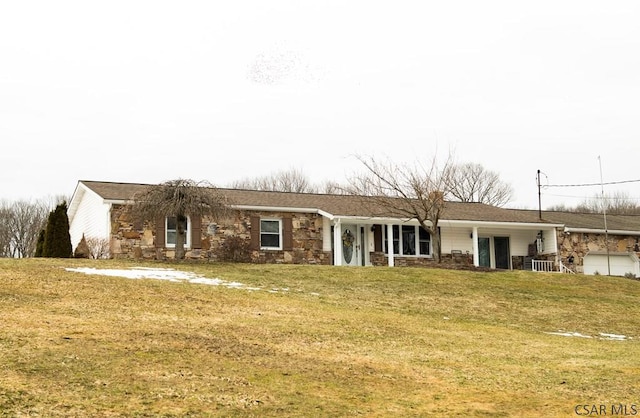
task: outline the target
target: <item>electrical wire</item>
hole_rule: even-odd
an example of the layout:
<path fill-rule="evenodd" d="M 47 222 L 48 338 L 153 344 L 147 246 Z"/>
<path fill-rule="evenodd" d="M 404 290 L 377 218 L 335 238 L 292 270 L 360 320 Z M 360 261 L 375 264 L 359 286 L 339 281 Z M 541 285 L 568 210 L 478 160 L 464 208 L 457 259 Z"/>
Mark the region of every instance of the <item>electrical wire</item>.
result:
<path fill-rule="evenodd" d="M 541 185 L 541 187 L 546 188 L 557 187 L 555 188 L 568 187 L 589 187 L 605 185 L 611 185 L 631 183 L 640 182 L 640 179 L 636 180 L 628 180 L 612 182 L 599 183 L 577 184 L 554 185 Z"/>

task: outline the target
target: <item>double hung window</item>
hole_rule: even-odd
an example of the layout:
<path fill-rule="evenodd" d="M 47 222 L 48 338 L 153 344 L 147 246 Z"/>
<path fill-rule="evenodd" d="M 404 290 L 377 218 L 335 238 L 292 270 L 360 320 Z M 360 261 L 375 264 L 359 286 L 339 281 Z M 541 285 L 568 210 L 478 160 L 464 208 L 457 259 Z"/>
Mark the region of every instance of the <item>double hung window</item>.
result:
<path fill-rule="evenodd" d="M 282 221 L 279 219 L 260 219 L 260 247 L 263 249 L 282 249 Z"/>
<path fill-rule="evenodd" d="M 165 243 L 168 248 L 175 247 L 176 243 L 176 239 L 178 231 L 178 218 L 174 216 L 172 217 L 167 217 L 165 221 Z M 188 218 L 185 217 L 180 219 L 181 226 L 184 232 L 185 236 L 185 247 L 190 247 L 191 243 L 190 223 Z"/>

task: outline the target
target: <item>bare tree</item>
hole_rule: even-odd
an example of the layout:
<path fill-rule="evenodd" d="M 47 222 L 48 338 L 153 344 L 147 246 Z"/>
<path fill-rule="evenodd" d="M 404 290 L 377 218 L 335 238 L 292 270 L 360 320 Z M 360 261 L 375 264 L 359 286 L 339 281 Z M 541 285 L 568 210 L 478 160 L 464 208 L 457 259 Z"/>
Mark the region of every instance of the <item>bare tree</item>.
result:
<path fill-rule="evenodd" d="M 12 216 L 9 203 L 3 200 L 4 201 L 0 201 L 0 257 L 12 257 L 12 248 L 11 241 L 12 243 L 11 235 L 10 224 Z"/>
<path fill-rule="evenodd" d="M 14 256 L 19 257 L 30 257 L 34 255 L 39 232 L 43 229 L 46 223 L 48 215 L 48 208 L 44 203 L 40 202 L 16 201 L 11 206 L 12 215 L 10 219 L 10 226 L 12 242 L 15 250 Z"/>
<path fill-rule="evenodd" d="M 20 258 L 33 256 L 35 251 L 36 244 L 39 233 L 45 226 L 48 214 L 48 208 L 46 204 L 38 201 L 34 202 L 21 200 L 10 203 L 5 201 L 0 203 L 0 255 L 4 257 L 16 257 Z"/>
<path fill-rule="evenodd" d="M 110 242 L 108 238 L 93 237 L 85 238 L 90 258 L 96 259 L 107 258 L 109 254 Z"/>
<path fill-rule="evenodd" d="M 447 177 L 448 185 L 447 184 L 448 191 L 447 198 L 463 202 L 477 202 L 497 206 L 502 206 L 509 202 L 513 196 L 513 190 L 510 185 L 502 181 L 497 173 L 486 169 L 481 164 L 473 163 L 456 164 L 451 171 L 451 175 Z"/>
<path fill-rule="evenodd" d="M 441 255 L 440 236 L 438 224 L 446 204 L 444 197 L 448 192 L 448 187 L 453 168 L 451 156 L 449 156 L 443 164 L 439 165 L 434 157 L 428 165 L 417 163 L 412 165 L 404 164 L 396 164 L 389 161 L 382 162 L 370 157 L 366 158 L 357 157 L 365 168 L 365 173 L 352 177 L 350 189 L 351 193 L 367 197 L 368 201 L 384 209 L 389 215 L 416 219 L 432 238 L 434 260 L 441 262 Z"/>
<path fill-rule="evenodd" d="M 318 190 L 319 193 L 328 194 L 349 194 L 349 190 L 350 186 L 346 186 L 334 181 L 327 180 L 319 185 Z"/>
<path fill-rule="evenodd" d="M 582 213 L 600 213 L 605 209 L 608 214 L 617 215 L 636 215 L 640 214 L 640 205 L 637 200 L 630 197 L 628 193 L 621 191 L 616 191 L 611 193 L 605 193 L 604 198 L 601 194 L 597 194 L 590 198 L 585 199 L 580 203 L 573 207 L 568 206 L 565 204 L 557 204 L 546 209 L 550 211 L 577 212 Z"/>
<path fill-rule="evenodd" d="M 293 192 L 298 193 L 312 193 L 317 192 L 317 188 L 311 183 L 306 175 L 300 170 L 292 168 L 288 170 L 279 171 L 266 176 L 254 178 L 248 178 L 236 181 L 231 184 L 231 188 L 269 191 Z"/>
<path fill-rule="evenodd" d="M 158 221 L 167 217 L 176 217 L 176 234 L 175 255 L 176 259 L 183 259 L 185 254 L 184 247 L 186 240 L 185 224 L 188 216 L 197 217 L 208 215 L 215 217 L 220 217 L 227 213 L 229 203 L 224 196 L 220 194 L 214 186 L 204 181 L 198 182 L 188 179 L 177 179 L 150 186 L 133 197 L 134 204 L 129 208 L 134 218 L 143 221 Z"/>

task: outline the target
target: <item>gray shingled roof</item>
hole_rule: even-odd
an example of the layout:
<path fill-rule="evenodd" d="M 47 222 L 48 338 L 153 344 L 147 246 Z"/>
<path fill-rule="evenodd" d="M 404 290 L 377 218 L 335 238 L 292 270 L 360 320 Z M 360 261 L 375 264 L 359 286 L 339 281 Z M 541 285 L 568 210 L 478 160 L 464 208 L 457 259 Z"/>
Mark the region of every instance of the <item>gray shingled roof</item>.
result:
<path fill-rule="evenodd" d="M 243 206 L 317 209 L 339 216 L 393 216 L 389 211 L 379 205 L 370 198 L 346 195 L 277 192 L 233 189 L 218 189 L 234 204 Z M 538 212 L 533 210 L 506 209 L 478 203 L 447 202 L 442 220 L 450 220 L 499 222 L 560 224 L 575 228 L 586 228 L 599 229 L 603 228 L 602 215 L 594 214 L 580 214 L 564 212 L 543 212 L 543 220 L 539 219 Z M 131 199 L 137 193 L 150 185 L 144 184 L 103 182 L 95 181 L 80 181 L 85 185 L 106 200 L 122 201 Z M 608 220 L 608 229 L 615 230 L 640 231 L 640 216 L 609 215 Z"/>
<path fill-rule="evenodd" d="M 574 228 L 595 229 L 604 230 L 604 218 L 603 214 L 591 213 L 557 212 L 544 211 L 543 217 L 553 222 L 562 224 L 569 228 Z M 607 214 L 607 230 L 632 231 L 640 231 L 640 215 L 615 215 Z"/>

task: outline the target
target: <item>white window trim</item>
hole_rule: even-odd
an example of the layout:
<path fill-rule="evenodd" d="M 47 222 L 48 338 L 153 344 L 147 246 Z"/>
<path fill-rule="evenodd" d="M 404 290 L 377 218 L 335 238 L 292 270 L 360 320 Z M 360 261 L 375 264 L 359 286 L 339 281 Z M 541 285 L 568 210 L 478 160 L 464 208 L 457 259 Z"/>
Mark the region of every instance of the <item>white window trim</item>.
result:
<path fill-rule="evenodd" d="M 185 248 L 191 249 L 191 221 L 189 216 L 187 216 L 187 228 L 185 232 L 186 237 L 185 238 Z M 175 248 L 175 243 L 169 243 L 168 236 L 169 229 L 168 228 L 168 218 L 170 217 L 165 217 L 165 248 Z M 177 235 L 177 230 L 176 233 Z"/>
<path fill-rule="evenodd" d="M 260 244 L 260 250 L 283 250 L 283 223 L 281 218 L 260 218 L 260 238 L 259 236 Z M 262 221 L 278 221 L 279 247 L 263 246 L 262 243 L 262 228 L 261 230 Z M 275 234 L 273 233 L 267 232 L 267 234 Z"/>
<path fill-rule="evenodd" d="M 419 252 L 420 248 L 419 228 L 422 226 L 418 225 L 410 225 L 394 224 L 391 226 L 398 226 L 399 230 L 399 240 L 398 244 L 400 253 L 394 253 L 395 257 L 433 258 L 433 247 L 432 236 L 430 233 L 429 246 L 429 254 L 417 254 L 411 255 L 402 253 L 403 247 L 403 241 L 402 226 L 412 226 L 416 229 L 415 236 L 415 244 L 416 252 Z M 382 238 L 383 240 L 383 250 L 385 245 L 387 245 L 387 227 L 382 227 L 383 234 Z M 392 240 L 392 246 L 393 244 L 393 238 Z M 384 252 L 387 254 L 387 251 Z"/>

